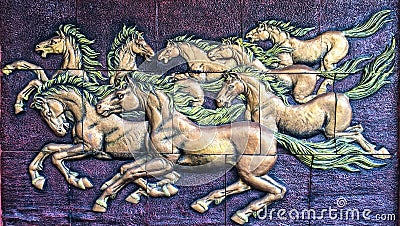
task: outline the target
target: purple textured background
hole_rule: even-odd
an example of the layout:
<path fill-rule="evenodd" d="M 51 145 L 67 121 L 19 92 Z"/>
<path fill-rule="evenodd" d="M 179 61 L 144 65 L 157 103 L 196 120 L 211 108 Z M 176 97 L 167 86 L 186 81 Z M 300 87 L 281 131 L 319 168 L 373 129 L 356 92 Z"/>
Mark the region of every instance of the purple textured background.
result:
<path fill-rule="evenodd" d="M 161 50 L 165 45 L 165 39 L 184 34 L 192 34 L 202 38 L 218 41 L 223 37 L 234 35 L 241 36 L 255 26 L 258 21 L 268 19 L 281 19 L 303 27 L 314 26 L 318 28 L 305 37 L 311 37 L 327 30 L 345 30 L 366 19 L 373 13 L 383 9 L 398 9 L 398 0 L 375 0 L 353 1 L 348 0 L 292 1 L 243 0 L 239 1 L 160 1 L 71 1 L 5 1 L 1 2 L 0 34 L 1 67 L 16 60 L 23 59 L 41 66 L 50 74 L 61 64 L 61 56 L 51 56 L 44 60 L 33 51 L 35 44 L 52 36 L 60 24 L 75 23 L 89 39 L 97 39 L 92 48 L 101 53 L 100 59 L 105 69 L 105 56 L 116 33 L 121 29 L 123 24 L 136 25 L 144 32 L 146 41 L 156 50 Z M 21 71 L 1 78 L 1 187 L 2 223 L 6 225 L 204 225 L 234 225 L 230 218 L 236 210 L 244 208 L 250 201 L 263 196 L 261 192 L 253 191 L 230 197 L 218 206 L 214 206 L 205 214 L 196 213 L 189 206 L 194 200 L 235 181 L 238 177 L 233 169 L 227 175 L 203 186 L 182 186 L 178 194 L 170 198 L 147 198 L 136 206 L 124 201 L 125 197 L 135 189 L 134 185 L 127 186 L 110 204 L 108 211 L 102 214 L 92 212 L 91 208 L 95 200 L 100 194 L 100 185 L 114 174 L 125 161 L 103 161 L 91 159 L 67 163 L 74 169 L 89 177 L 95 185 L 93 189 L 82 191 L 69 186 L 48 159 L 45 163 L 44 173 L 48 180 L 44 190 L 40 191 L 32 187 L 27 169 L 30 162 L 43 145 L 50 142 L 69 143 L 70 137 L 56 138 L 36 110 L 29 110 L 25 113 L 17 116 L 12 112 L 16 94 L 34 77 L 30 72 Z M 343 196 L 348 202 L 346 208 L 371 209 L 373 213 L 398 213 L 399 172 L 397 155 L 398 145 L 398 74 L 392 78 L 393 83 L 385 87 L 374 95 L 365 99 L 351 102 L 354 114 L 353 124 L 362 123 L 365 137 L 373 143 L 385 146 L 393 156 L 384 167 L 352 174 L 341 170 L 320 171 L 308 168 L 282 150 L 277 164 L 269 174 L 284 184 L 289 189 L 284 199 L 272 204 L 269 208 L 304 209 L 312 208 L 319 209 L 335 206 L 336 199 Z M 367 54 L 377 54 L 382 51 L 392 36 L 398 33 L 396 25 L 399 21 L 394 17 L 395 21 L 371 37 L 364 39 L 350 39 L 350 52 L 344 60 Z M 396 225 L 395 221 L 333 221 L 329 219 L 305 221 L 258 220 L 251 217 L 251 225 Z M 334 84 L 335 91 L 343 92 L 354 86 L 359 78 L 357 74 Z"/>

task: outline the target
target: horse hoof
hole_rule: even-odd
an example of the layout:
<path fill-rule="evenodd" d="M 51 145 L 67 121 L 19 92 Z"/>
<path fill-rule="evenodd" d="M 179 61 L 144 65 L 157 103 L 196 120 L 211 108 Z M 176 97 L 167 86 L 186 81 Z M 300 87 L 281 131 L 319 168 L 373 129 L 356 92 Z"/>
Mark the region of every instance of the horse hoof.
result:
<path fill-rule="evenodd" d="M 138 194 L 134 193 L 132 194 L 130 194 L 125 200 L 130 203 L 134 204 L 138 204 L 139 203 L 141 198 L 140 197 Z"/>
<path fill-rule="evenodd" d="M 10 65 L 6 65 L 2 70 L 2 73 L 6 75 L 10 75 L 12 73 L 13 69 Z"/>
<path fill-rule="evenodd" d="M 377 153 L 373 155 L 373 157 L 381 159 L 386 159 L 391 158 L 391 156 L 387 149 L 383 147 L 374 153 Z"/>
<path fill-rule="evenodd" d="M 171 196 L 172 196 L 178 193 L 179 189 L 174 186 L 170 184 L 166 184 L 168 185 L 165 185 L 170 195 Z"/>
<path fill-rule="evenodd" d="M 92 207 L 92 211 L 97 212 L 103 213 L 106 212 L 106 208 L 103 207 L 97 204 L 94 204 L 93 209 Z"/>
<path fill-rule="evenodd" d="M 242 225 L 248 222 L 248 217 L 244 216 L 246 215 L 241 216 L 241 214 L 236 213 L 231 217 L 231 221 L 232 220 L 238 224 Z"/>
<path fill-rule="evenodd" d="M 85 177 L 83 178 L 82 179 L 83 185 L 87 188 L 93 188 L 93 185 L 90 181 L 90 180 Z"/>
<path fill-rule="evenodd" d="M 93 207 L 92 210 L 95 212 L 99 212 L 103 213 L 106 212 L 107 208 L 107 206 L 106 202 L 105 202 L 101 200 L 96 200 L 96 202 Z"/>
<path fill-rule="evenodd" d="M 15 114 L 20 114 L 20 113 L 25 111 L 23 107 L 21 105 L 17 104 L 15 104 L 14 107 Z"/>
<path fill-rule="evenodd" d="M 35 178 L 32 182 L 33 186 L 40 190 L 44 190 L 43 189 L 46 179 L 43 177 L 42 176 Z"/>
<path fill-rule="evenodd" d="M 194 210 L 200 213 L 204 213 L 205 212 L 208 210 L 208 206 L 206 205 L 207 204 L 201 201 L 197 201 L 195 202 L 190 206 L 194 209 Z"/>

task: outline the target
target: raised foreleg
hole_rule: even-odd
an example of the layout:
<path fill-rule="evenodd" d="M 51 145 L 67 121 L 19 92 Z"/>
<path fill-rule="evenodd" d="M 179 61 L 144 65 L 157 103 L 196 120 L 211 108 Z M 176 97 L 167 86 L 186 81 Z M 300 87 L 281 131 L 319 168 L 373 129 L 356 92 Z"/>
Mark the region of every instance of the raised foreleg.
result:
<path fill-rule="evenodd" d="M 28 62 L 26 61 L 20 60 L 22 61 L 16 61 L 12 63 L 5 66 L 2 70 L 3 73 L 7 75 L 11 74 L 14 70 L 31 70 L 38 76 L 38 80 L 44 82 L 48 80 L 48 78 L 44 71 L 42 67 L 36 65 Z"/>

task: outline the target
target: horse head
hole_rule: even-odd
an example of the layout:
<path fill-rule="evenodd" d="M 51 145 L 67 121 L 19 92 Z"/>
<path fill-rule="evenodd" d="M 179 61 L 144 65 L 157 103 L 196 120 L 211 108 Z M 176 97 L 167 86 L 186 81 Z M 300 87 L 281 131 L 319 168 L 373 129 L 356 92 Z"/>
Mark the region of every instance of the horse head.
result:
<path fill-rule="evenodd" d="M 106 117 L 112 114 L 116 114 L 125 112 L 129 112 L 137 110 L 140 106 L 138 97 L 136 96 L 131 87 L 133 84 L 129 85 L 125 82 L 123 82 L 119 89 L 110 94 L 103 99 L 97 103 L 96 108 L 97 113 Z"/>
<path fill-rule="evenodd" d="M 216 98 L 216 103 L 218 107 L 229 107 L 231 106 L 231 102 L 240 94 L 245 92 L 245 86 L 243 81 L 241 80 L 239 75 L 235 73 L 231 73 L 227 74 L 224 74 L 224 79 L 225 79 L 222 87 Z"/>
<path fill-rule="evenodd" d="M 62 54 L 65 50 L 65 37 L 62 35 L 58 36 L 55 36 L 47 40 L 43 41 L 36 45 L 35 50 L 36 52 L 40 54 L 42 58 L 46 58 L 47 56 L 47 54 Z"/>
<path fill-rule="evenodd" d="M 180 54 L 179 47 L 178 49 L 178 44 L 172 41 L 168 41 L 166 48 L 159 54 L 158 59 L 159 61 L 163 61 L 164 64 L 167 64 L 170 59 L 171 61 L 171 59 L 179 56 Z"/>
<path fill-rule="evenodd" d="M 69 115 L 69 112 L 66 111 L 65 106 L 61 101 L 55 99 L 40 97 L 35 97 L 32 105 L 30 106 L 39 109 L 40 113 L 43 118 L 56 135 L 61 137 L 66 135 L 70 128 L 70 124 L 67 119 L 73 120 L 72 115 Z"/>
<path fill-rule="evenodd" d="M 233 57 L 233 52 L 229 44 L 224 43 L 211 50 L 207 53 L 208 58 L 213 61 L 215 61 L 221 59 L 228 59 Z"/>
<path fill-rule="evenodd" d="M 270 35 L 271 27 L 267 25 L 263 22 L 261 22 L 257 27 L 248 32 L 245 36 L 245 38 L 250 40 L 250 42 L 260 41 L 262 40 L 266 40 L 270 39 Z"/>
<path fill-rule="evenodd" d="M 137 54 L 145 58 L 145 60 L 150 60 L 150 58 L 154 56 L 154 51 L 151 47 L 144 39 L 141 33 L 137 35 L 132 35 L 132 41 L 128 43 L 127 42 L 127 46 L 132 53 Z"/>

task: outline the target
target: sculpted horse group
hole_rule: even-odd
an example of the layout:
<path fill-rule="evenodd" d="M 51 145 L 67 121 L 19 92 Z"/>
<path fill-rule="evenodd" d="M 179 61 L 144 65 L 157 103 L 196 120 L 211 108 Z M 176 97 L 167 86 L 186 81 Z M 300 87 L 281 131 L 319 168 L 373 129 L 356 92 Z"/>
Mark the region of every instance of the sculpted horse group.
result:
<path fill-rule="evenodd" d="M 139 202 L 141 195 L 156 197 L 176 195 L 179 189 L 173 185 L 181 178 L 176 166 L 196 167 L 210 164 L 223 165 L 227 162 L 236 167 L 240 179 L 225 188 L 216 190 L 192 203 L 191 208 L 202 213 L 207 211 L 212 203 L 220 204 L 227 196 L 254 189 L 266 192 L 265 196 L 254 201 L 234 214 L 231 219 L 237 223 L 244 224 L 266 206 L 284 197 L 287 188 L 267 175 L 277 161 L 277 144 L 281 145 L 294 154 L 304 153 L 311 156 L 317 153 L 326 153 L 334 138 L 341 141 L 348 154 L 370 154 L 377 158 L 391 157 L 385 148 L 378 149 L 363 137 L 361 125 L 351 126 L 352 114 L 350 100 L 369 97 L 388 82 L 387 78 L 393 73 L 395 41 L 391 43 L 386 50 L 365 66 L 361 80 L 357 86 L 343 94 L 327 92 L 327 85 L 335 78 L 343 78 L 349 74 L 360 71 L 357 65 L 371 58 L 363 57 L 347 62 L 335 69 L 334 65 L 347 55 L 348 45 L 347 37 L 366 37 L 375 33 L 387 22 L 390 11 L 385 10 L 375 14 L 365 23 L 347 31 L 331 31 L 320 35 L 326 49 L 314 50 L 315 40 L 300 41 L 288 35 L 301 36 L 313 29 L 300 29 L 279 21 L 265 21 L 245 36 L 252 41 L 269 40 L 278 45 L 267 51 L 256 45 L 237 38 L 227 39 L 221 44 L 185 36 L 181 36 L 168 41 L 166 48 L 156 58 L 166 64 L 173 58 L 180 56 L 187 62 L 189 71 L 171 76 L 150 74 L 137 71 L 136 56 L 141 56 L 146 60 L 153 60 L 154 52 L 144 39 L 142 34 L 132 27 L 124 27 L 115 39 L 107 58 L 109 72 L 106 76 L 94 69 L 101 64 L 96 60 L 97 54 L 90 46 L 93 42 L 88 39 L 73 25 L 61 26 L 56 36 L 37 45 L 35 50 L 44 58 L 49 54 L 62 54 L 64 62 L 50 80 L 39 66 L 23 61 L 18 61 L 3 67 L 3 73 L 8 74 L 17 69 L 28 69 L 37 74 L 38 79 L 33 80 L 18 94 L 15 106 L 15 113 L 23 112 L 26 101 L 33 95 L 32 107 L 40 111 L 42 117 L 57 136 L 64 136 L 71 131 L 74 142 L 70 144 L 46 144 L 31 163 L 29 169 L 33 185 L 42 190 L 46 179 L 40 174 L 45 159 L 52 155 L 52 161 L 70 185 L 84 190 L 93 186 L 89 179 L 81 176 L 67 167 L 64 162 L 93 156 L 97 159 L 112 159 L 116 157 L 133 160 L 121 167 L 120 171 L 102 185 L 103 194 L 94 202 L 93 211 L 102 212 L 106 211 L 109 201 L 130 182 L 140 187 L 125 199 L 133 203 Z M 216 112 L 205 108 L 203 87 L 207 91 L 217 91 L 216 107 L 228 109 L 235 98 L 242 94 L 246 100 L 245 121 L 225 124 L 227 115 L 223 119 Z M 347 158 L 332 151 L 325 157 L 317 157 L 315 163 L 320 169 L 339 168 L 355 170 L 351 165 L 366 169 L 382 166 L 366 157 Z M 292 136 L 306 138 L 322 132 L 328 140 L 317 145 L 298 140 Z M 147 121 L 127 120 L 123 115 L 144 112 Z M 200 126 L 200 121 L 209 116 L 213 112 L 212 125 Z M 320 69 L 316 70 L 310 67 L 319 59 L 323 59 Z M 316 84 L 319 77 L 324 77 L 325 81 L 315 93 Z M 286 98 L 289 93 L 298 104 L 290 105 Z M 147 177 L 155 177 L 159 180 L 154 183 L 147 183 Z M 313 168 L 309 160 L 296 155 L 304 163 Z M 331 75 L 341 72 L 342 76 Z"/>

